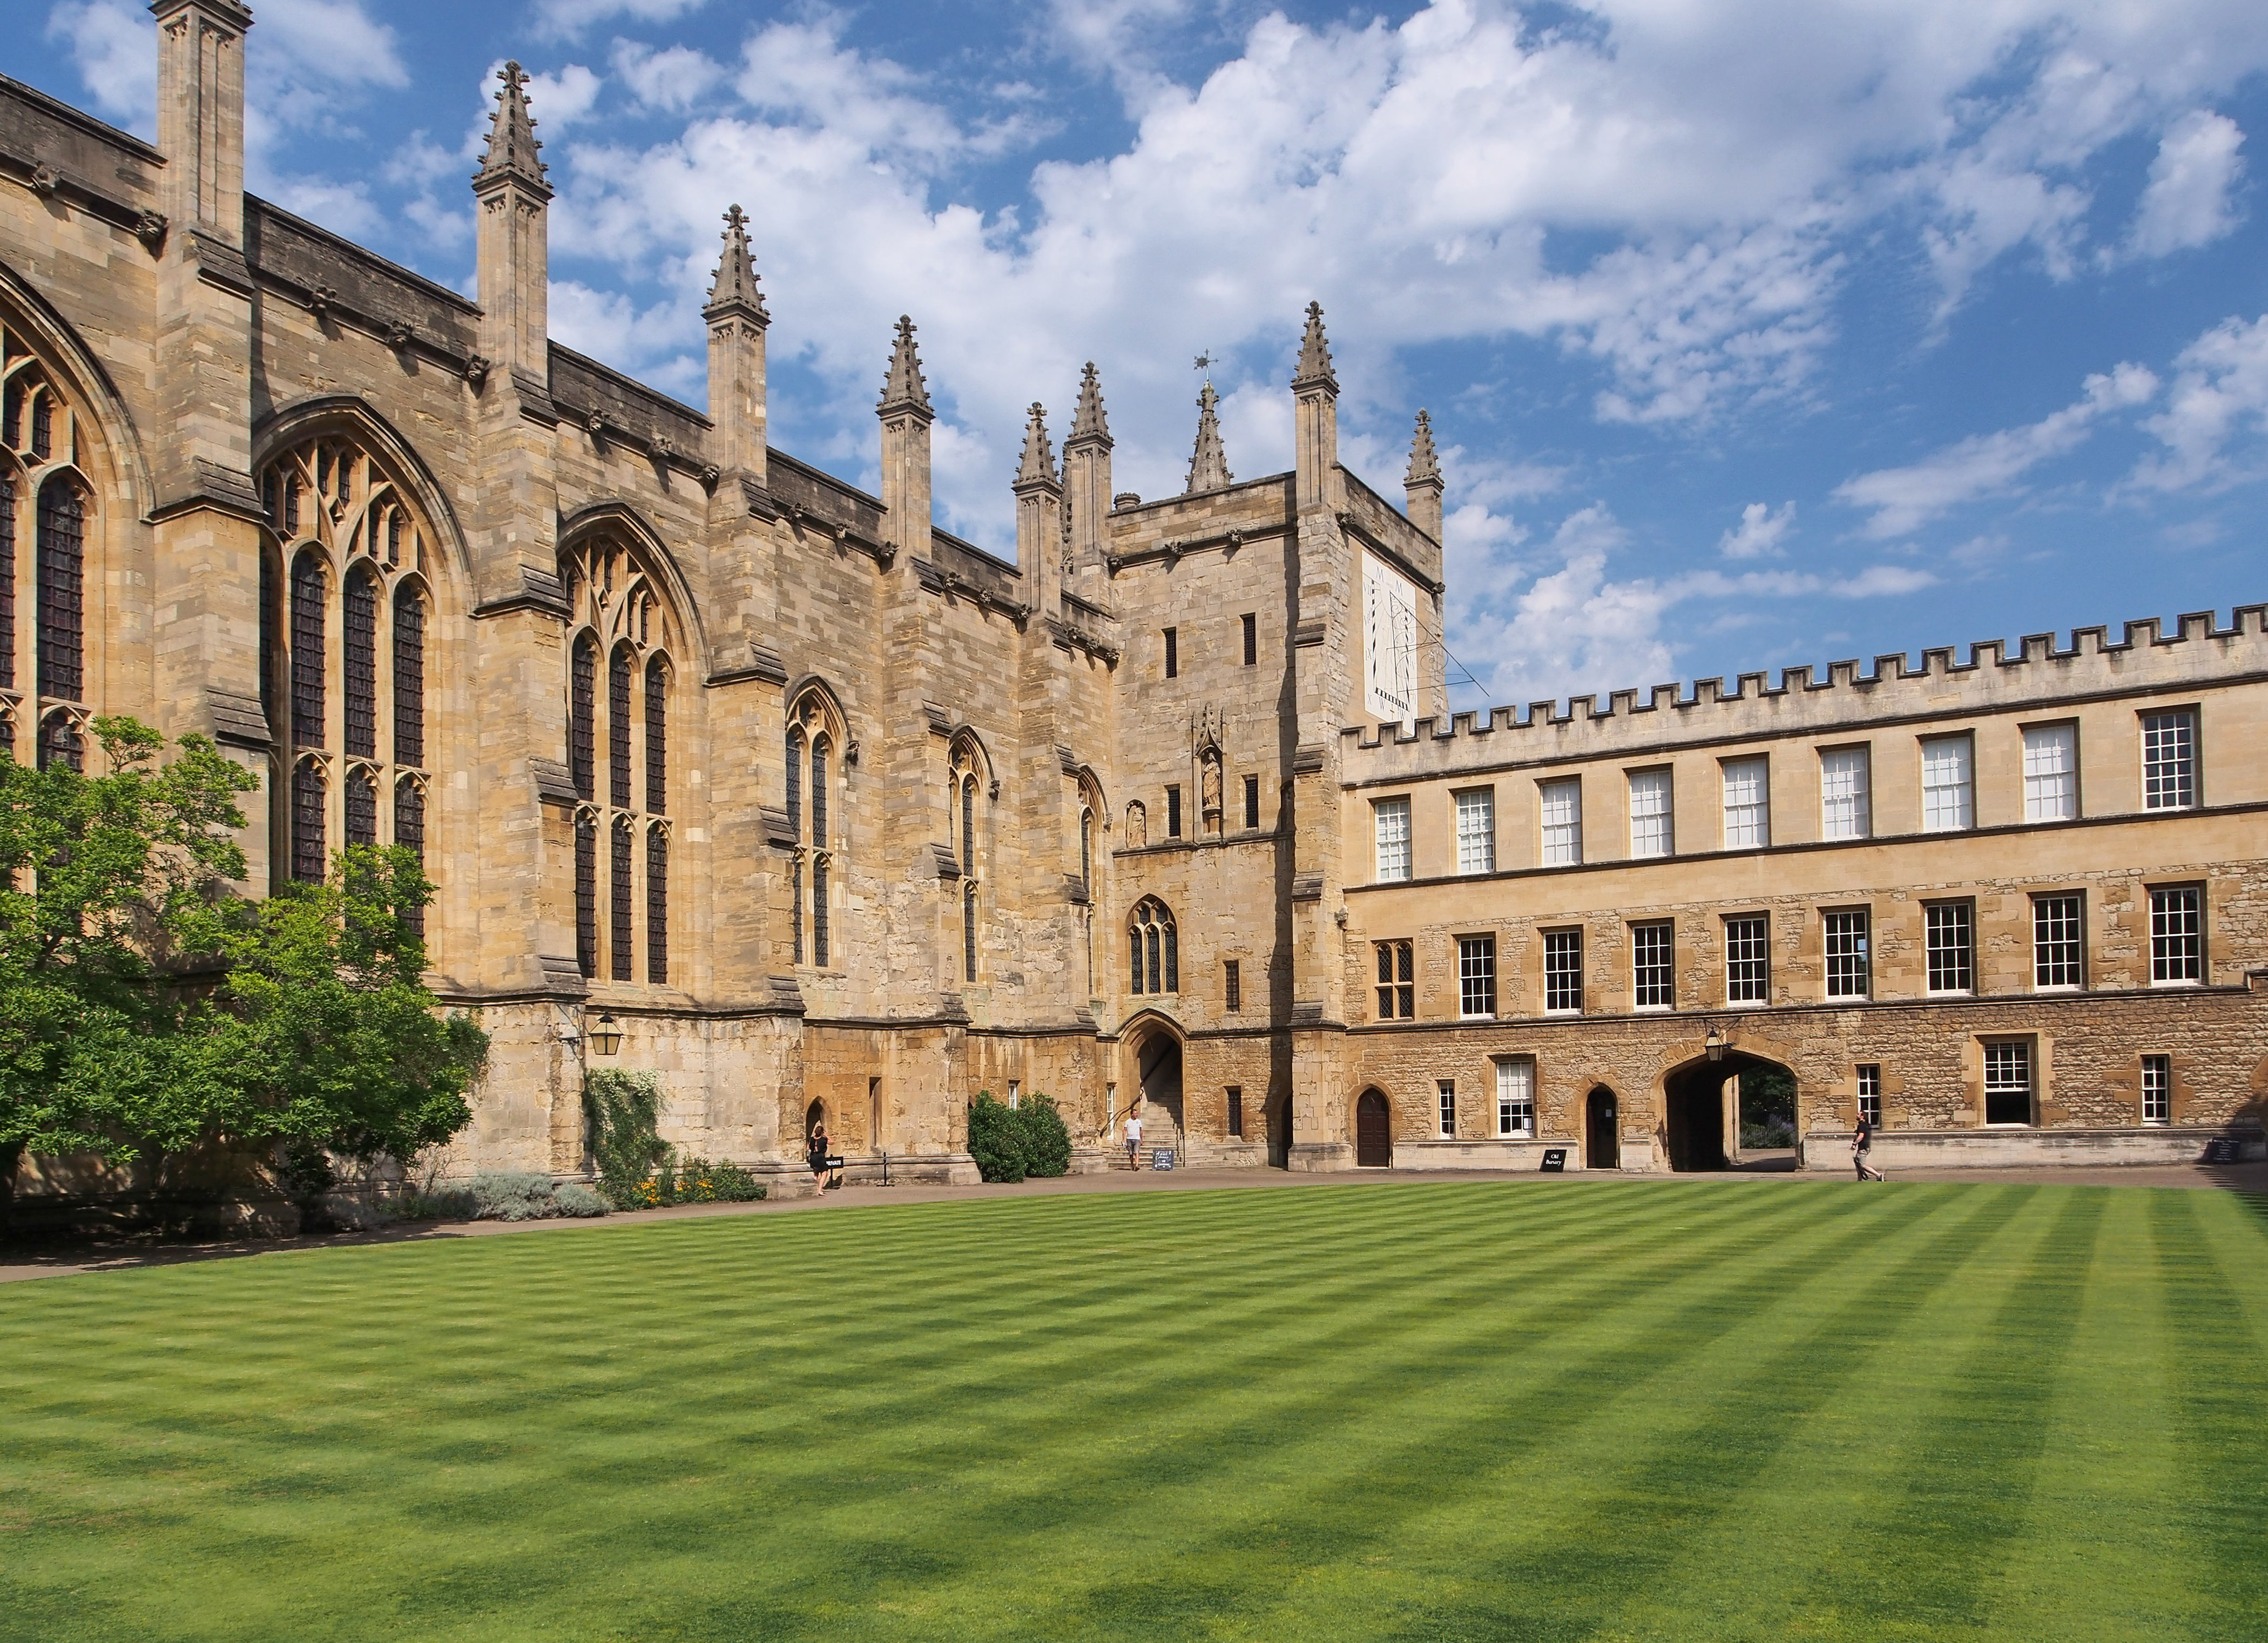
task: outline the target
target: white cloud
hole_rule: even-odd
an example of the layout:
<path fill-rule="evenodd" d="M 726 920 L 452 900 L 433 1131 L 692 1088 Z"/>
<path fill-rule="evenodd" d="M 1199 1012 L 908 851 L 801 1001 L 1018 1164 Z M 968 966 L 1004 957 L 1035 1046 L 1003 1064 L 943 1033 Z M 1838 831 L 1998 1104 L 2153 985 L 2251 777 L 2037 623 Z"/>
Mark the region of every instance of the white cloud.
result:
<path fill-rule="evenodd" d="M 2146 402 L 2157 394 L 2156 375 L 2138 364 L 2127 363 L 2086 379 L 2080 399 L 2036 423 L 1963 439 L 1911 466 L 1864 474 L 1837 486 L 1833 497 L 1853 506 L 1874 510 L 1863 533 L 1878 539 L 1907 534 L 1957 506 L 1986 497 L 2008 494 L 2037 465 L 2075 449 L 2104 416 Z"/>
<path fill-rule="evenodd" d="M 604 82 L 594 71 L 580 64 L 567 64 L 555 72 L 528 75 L 526 93 L 531 114 L 541 133 L 555 137 L 589 114 L 596 103 Z M 490 79 L 504 65 L 501 61 L 492 66 Z"/>
<path fill-rule="evenodd" d="M 614 44 L 612 62 L 615 72 L 644 108 L 682 114 L 725 79 L 727 69 L 699 51 L 681 45 L 661 50 L 637 42 L 619 39 Z"/>
<path fill-rule="evenodd" d="M 2133 476 L 2135 483 L 2152 490 L 2217 489 L 2261 472 L 2264 454 L 2257 443 L 2268 431 L 2268 314 L 2249 322 L 2231 317 L 2191 343 L 2176 359 L 2176 378 L 2164 411 L 2142 424 L 2166 448 L 2164 455 L 2142 461 Z M 2254 448 L 2231 450 L 2250 432 Z"/>
<path fill-rule="evenodd" d="M 1764 503 L 1752 503 L 1744 507 L 1739 525 L 1723 533 L 1719 544 L 1719 553 L 1727 559 L 1746 560 L 1779 554 L 1781 542 L 1793 524 L 1796 505 L 1791 500 L 1776 511 Z"/>
<path fill-rule="evenodd" d="M 593 25 L 620 18 L 645 22 L 666 22 L 700 7 L 705 0 L 536 0 L 533 8 L 539 37 L 549 39 L 578 38 Z"/>
<path fill-rule="evenodd" d="M 2239 153 L 2244 136 L 2235 122 L 2220 114 L 2200 111 L 2183 115 L 2162 137 L 2127 243 L 2136 254 L 2155 257 L 2207 244 L 2230 232 L 2238 219 L 2229 195 L 2243 167 Z"/>
<path fill-rule="evenodd" d="M 64 0 L 51 11 L 46 33 L 48 40 L 66 41 L 77 73 L 99 110 L 145 136 L 155 136 L 156 35 L 154 22 L 144 6 L 125 4 L 122 0 Z"/>
<path fill-rule="evenodd" d="M 282 62 L 291 78 L 342 85 L 408 85 L 410 77 L 397 51 L 393 28 L 371 18 L 359 0 L 261 0 L 249 40 L 248 71 L 256 72 L 261 55 Z"/>

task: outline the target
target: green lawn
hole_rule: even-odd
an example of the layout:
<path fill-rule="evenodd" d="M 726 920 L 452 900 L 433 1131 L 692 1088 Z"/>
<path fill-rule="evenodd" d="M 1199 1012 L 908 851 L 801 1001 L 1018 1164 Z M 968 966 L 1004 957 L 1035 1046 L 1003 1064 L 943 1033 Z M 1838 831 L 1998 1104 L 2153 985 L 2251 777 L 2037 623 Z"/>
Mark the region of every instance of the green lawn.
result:
<path fill-rule="evenodd" d="M 41 1639 L 2241 1639 L 2268 1631 L 2268 1205 L 2229 1193 L 2105 1188 L 1716 1181 L 1409 1185 L 1016 1199 L 685 1221 L 275 1256 L 20 1284 L 0 1289 L 0 1638 Z"/>

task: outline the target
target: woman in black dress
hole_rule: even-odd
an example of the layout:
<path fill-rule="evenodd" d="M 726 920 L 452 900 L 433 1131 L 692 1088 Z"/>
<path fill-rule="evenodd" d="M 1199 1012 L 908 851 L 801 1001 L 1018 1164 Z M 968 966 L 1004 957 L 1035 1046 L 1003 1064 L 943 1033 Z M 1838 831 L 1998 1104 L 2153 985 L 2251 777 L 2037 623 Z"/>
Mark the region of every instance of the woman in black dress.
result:
<path fill-rule="evenodd" d="M 807 1161 L 813 1172 L 815 1185 L 825 1190 L 829 1151 L 829 1143 L 822 1121 L 814 1124 L 807 1139 Z"/>

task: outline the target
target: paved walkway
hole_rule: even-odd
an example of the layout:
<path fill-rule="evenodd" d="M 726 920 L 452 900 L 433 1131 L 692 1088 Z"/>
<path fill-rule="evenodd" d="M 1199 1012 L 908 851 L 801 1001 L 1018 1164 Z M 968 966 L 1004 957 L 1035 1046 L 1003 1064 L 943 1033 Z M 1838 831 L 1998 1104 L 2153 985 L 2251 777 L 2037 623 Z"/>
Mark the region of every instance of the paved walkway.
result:
<path fill-rule="evenodd" d="M 1509 1186 L 1552 1181 L 1604 1186 L 1638 1182 L 1668 1184 L 1735 1181 L 1761 1183 L 1834 1180 L 1834 1176 L 1782 1169 L 1713 1174 L 1629 1175 L 1603 1172 L 1546 1176 L 1537 1173 L 1377 1170 L 1309 1174 L 1266 1169 L 1192 1169 L 1162 1172 L 1123 1170 L 997 1185 L 852 1184 L 822 1196 L 769 1199 L 755 1203 L 684 1205 L 589 1219 L 415 1223 L 373 1232 L 283 1240 L 245 1240 L 166 1245 L 68 1246 L 0 1255 L 0 1282 L 313 1250 L 755 1214 L 797 1213 L 855 1206 L 1108 1193 L 1314 1188 L 1358 1189 L 1386 1183 L 1492 1182 Z M 2268 1196 L 2268 1162 L 2231 1166 L 2054 1167 L 1901 1171 L 1895 1180 L 1977 1184 L 2066 1184 L 2230 1190 Z"/>

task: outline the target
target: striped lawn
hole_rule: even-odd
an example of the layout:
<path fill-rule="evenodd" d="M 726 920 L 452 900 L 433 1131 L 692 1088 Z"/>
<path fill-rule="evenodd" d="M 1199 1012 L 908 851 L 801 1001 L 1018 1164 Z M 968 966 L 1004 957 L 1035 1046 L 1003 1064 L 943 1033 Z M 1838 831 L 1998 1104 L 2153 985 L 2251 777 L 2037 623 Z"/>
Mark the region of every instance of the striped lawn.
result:
<path fill-rule="evenodd" d="M 1408 1185 L 1012 1199 L 725 1219 L 305 1253 L 18 1284 L 0 1292 L 0 1637 L 18 1639 L 2258 1639 L 2267 1628 L 2268 1204 L 2207 1190 L 1719 1181 Z"/>

